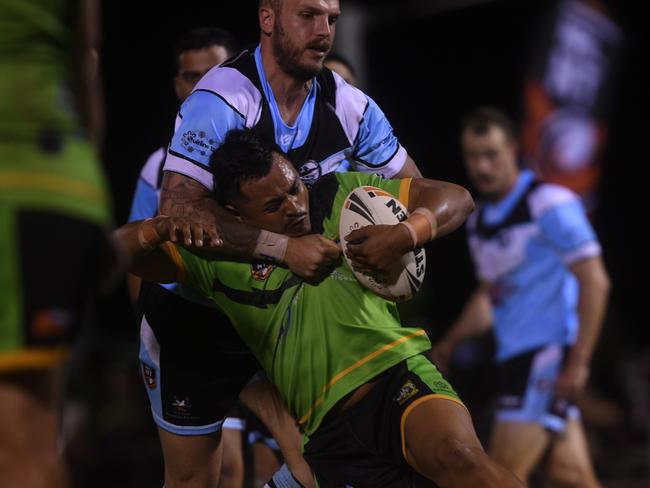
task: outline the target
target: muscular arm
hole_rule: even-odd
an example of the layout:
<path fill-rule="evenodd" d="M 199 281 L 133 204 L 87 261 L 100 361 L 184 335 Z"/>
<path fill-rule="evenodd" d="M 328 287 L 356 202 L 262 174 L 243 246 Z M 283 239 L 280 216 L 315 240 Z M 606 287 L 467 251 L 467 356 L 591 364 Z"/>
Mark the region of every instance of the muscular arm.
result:
<path fill-rule="evenodd" d="M 127 271 L 141 278 L 154 282 L 165 283 L 179 281 L 180 271 L 177 266 L 167 253 L 159 246 L 170 239 L 166 229 L 156 230 L 154 234 L 149 233 L 148 245 L 144 246 L 140 236 L 142 226 L 144 221 L 134 221 L 120 227 L 113 232 L 113 239 L 118 247 L 129 260 L 129 267 Z M 150 221 L 156 223 L 169 218 L 160 216 Z"/>
<path fill-rule="evenodd" d="M 163 181 L 160 205 L 161 214 L 213 226 L 221 239 L 221 244 L 217 247 L 210 247 L 207 253 L 218 256 L 231 256 L 247 260 L 261 259 L 254 254 L 261 235 L 260 229 L 241 223 L 215 201 L 204 186 L 188 177 L 172 172 L 166 172 Z M 315 283 L 327 276 L 340 257 L 340 248 L 332 241 L 320 235 L 307 235 L 299 237 L 288 237 L 285 254 L 277 259 L 280 263 L 285 264 L 295 273 L 309 282 Z M 265 230 L 267 236 L 279 236 Z M 202 247 L 201 254 L 206 256 L 206 249 Z"/>
<path fill-rule="evenodd" d="M 187 219 L 197 222 L 203 222 L 215 226 L 222 240 L 222 246 L 213 250 L 217 253 L 252 259 L 256 243 L 261 230 L 250 226 L 238 221 L 212 198 L 209 192 L 203 185 L 188 177 L 174 172 L 165 172 L 160 197 L 160 213 L 172 217 Z"/>
<path fill-rule="evenodd" d="M 577 278 L 579 285 L 578 309 L 579 325 L 577 340 L 568 358 L 566 365 L 557 381 L 556 388 L 560 395 L 570 397 L 580 392 L 585 385 L 588 377 L 589 364 L 601 330 L 610 287 L 610 282 L 601 257 L 596 256 L 578 261 L 570 266 L 570 270 Z"/>
<path fill-rule="evenodd" d="M 418 215 L 420 232 L 422 236 L 418 246 L 449 233 L 456 229 L 463 223 L 474 208 L 473 201 L 468 191 L 458 185 L 441 181 L 420 178 L 411 180 L 408 209 L 412 212 L 418 208 L 423 208 L 430 213 L 431 223 L 427 222 L 422 215 Z M 370 274 L 386 272 L 404 254 L 415 247 L 412 235 L 405 225 L 377 225 L 364 227 L 350 233 L 345 238 L 348 243 L 347 252 L 356 270 Z M 408 220 L 412 220 L 413 214 Z"/>
<path fill-rule="evenodd" d="M 436 220 L 437 226 L 436 238 L 446 235 L 460 227 L 474 208 L 474 203 L 468 191 L 464 188 L 455 184 L 438 180 L 419 178 L 411 182 L 408 207 L 411 212 L 420 207 L 426 208 L 432 212 Z"/>
<path fill-rule="evenodd" d="M 422 178 L 422 174 L 414 161 L 411 157 L 407 155 L 406 160 L 402 168 L 392 179 L 415 178 Z"/>
<path fill-rule="evenodd" d="M 278 444 L 281 450 L 286 462 L 292 473 L 305 487 L 314 487 L 313 474 L 301 453 L 302 441 L 303 436 L 298 429 L 296 420 L 290 415 L 283 402 L 277 389 L 267 380 L 260 380 L 248 384 L 241 392 L 239 398 L 257 417 L 263 421 Z"/>

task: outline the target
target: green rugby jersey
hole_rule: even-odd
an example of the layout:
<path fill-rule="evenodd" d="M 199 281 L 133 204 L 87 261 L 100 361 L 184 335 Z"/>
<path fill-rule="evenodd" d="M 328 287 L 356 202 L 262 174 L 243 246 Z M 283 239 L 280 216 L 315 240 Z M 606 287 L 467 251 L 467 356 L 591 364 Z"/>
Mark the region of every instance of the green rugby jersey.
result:
<path fill-rule="evenodd" d="M 282 395 L 290 411 L 299 421 L 307 435 L 312 434 L 333 405 L 347 394 L 395 364 L 430 348 L 430 342 L 424 330 L 401 327 L 396 304 L 379 297 L 359 284 L 344 260 L 319 286 L 308 285 L 286 268 L 265 264 L 247 264 L 235 262 L 205 260 L 179 247 L 168 246 L 181 265 L 185 273 L 185 279 L 217 303 L 228 316 Z M 338 239 L 340 209 L 348 192 L 359 186 L 378 186 L 408 204 L 408 192 L 411 180 L 386 180 L 374 175 L 358 173 L 333 173 L 323 176 L 310 192 L 310 211 L 313 231 L 334 240 Z"/>
<path fill-rule="evenodd" d="M 93 150 L 82 129 L 76 111 L 71 83 L 78 77 L 76 63 L 82 56 L 79 34 L 81 30 L 81 2 L 77 0 L 0 0 L 0 211 L 0 225 L 12 218 L 13 208 L 27 208 L 60 212 L 104 225 L 110 224 L 110 205 L 103 172 Z"/>

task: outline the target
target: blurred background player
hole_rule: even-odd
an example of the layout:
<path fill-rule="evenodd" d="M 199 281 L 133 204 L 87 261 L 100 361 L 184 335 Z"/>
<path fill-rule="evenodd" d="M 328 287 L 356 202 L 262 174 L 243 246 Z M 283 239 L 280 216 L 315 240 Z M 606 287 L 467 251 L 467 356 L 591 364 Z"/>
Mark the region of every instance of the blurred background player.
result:
<path fill-rule="evenodd" d="M 357 85 L 356 76 L 356 72 L 349 61 L 341 55 L 335 52 L 330 52 L 325 59 L 324 66 L 340 75 L 348 84 L 355 86 Z"/>
<path fill-rule="evenodd" d="M 102 135 L 103 116 L 98 78 L 99 12 L 95 1 L 16 1 L 2 0 L 0 4 L 0 165 L 0 288 L 3 292 L 0 307 L 0 486 L 60 488 L 67 485 L 67 474 L 57 448 L 60 419 L 59 406 L 62 367 L 72 341 L 84 318 L 90 290 L 96 290 L 105 280 L 111 254 L 106 236 L 110 212 L 103 174 L 97 161 Z"/>
<path fill-rule="evenodd" d="M 496 357 L 499 382 L 497 413 L 491 441 L 491 455 L 525 481 L 548 450 L 548 477 L 561 486 L 600 487 L 595 476 L 575 401 L 587 383 L 590 362 L 601 328 L 609 290 L 609 280 L 601 258 L 601 248 L 578 197 L 568 189 L 538 181 L 531 171 L 518 169 L 514 125 L 508 117 L 496 109 L 483 107 L 467 115 L 462 124 L 462 149 L 465 165 L 471 181 L 484 199 L 467 223 L 470 250 L 480 283 L 447 335 L 432 350 L 434 362 L 442 366 L 446 365 L 456 344 L 493 326 L 496 336 Z"/>

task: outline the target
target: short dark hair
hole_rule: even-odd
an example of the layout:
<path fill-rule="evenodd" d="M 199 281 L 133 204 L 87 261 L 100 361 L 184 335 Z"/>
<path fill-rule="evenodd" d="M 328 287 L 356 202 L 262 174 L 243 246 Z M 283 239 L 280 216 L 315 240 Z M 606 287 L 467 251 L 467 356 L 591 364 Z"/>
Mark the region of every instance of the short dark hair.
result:
<path fill-rule="evenodd" d="M 173 60 L 174 72 L 178 73 L 180 55 L 188 51 L 204 49 L 214 45 L 223 46 L 229 58 L 236 53 L 238 49 L 238 44 L 234 37 L 227 31 L 223 29 L 215 27 L 199 27 L 191 30 L 184 34 L 176 43 L 173 48 Z"/>
<path fill-rule="evenodd" d="M 223 143 L 212 155 L 210 161 L 210 168 L 213 175 L 213 197 L 223 205 L 230 202 L 234 198 L 241 195 L 241 184 L 253 180 L 257 180 L 269 174 L 273 161 L 273 152 L 286 157 L 286 155 L 275 143 L 271 142 L 248 129 L 235 129 L 228 132 Z"/>
<path fill-rule="evenodd" d="M 332 51 L 325 57 L 325 62 L 329 61 L 338 62 L 344 65 L 349 70 L 352 75 L 356 78 L 356 72 L 349 60 L 342 55 L 337 52 Z"/>
<path fill-rule="evenodd" d="M 487 133 L 492 125 L 501 128 L 509 141 L 516 141 L 516 130 L 515 125 L 512 119 L 502 111 L 494 107 L 488 106 L 482 106 L 477 108 L 465 116 L 462 120 L 461 127 L 462 131 L 468 130 L 476 134 L 482 135 Z"/>

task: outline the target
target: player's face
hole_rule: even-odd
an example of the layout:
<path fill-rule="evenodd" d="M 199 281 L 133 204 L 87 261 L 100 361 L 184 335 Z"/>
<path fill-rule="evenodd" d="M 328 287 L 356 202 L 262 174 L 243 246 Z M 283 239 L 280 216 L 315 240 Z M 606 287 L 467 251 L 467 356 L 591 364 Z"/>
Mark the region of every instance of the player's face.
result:
<path fill-rule="evenodd" d="M 183 52 L 179 57 L 179 67 L 178 72 L 174 79 L 176 94 L 181 102 L 185 100 L 191 93 L 197 82 L 214 66 L 220 64 L 228 58 L 228 54 L 226 50 L 223 46 L 213 45 L 203 49 L 191 50 Z"/>
<path fill-rule="evenodd" d="M 335 33 L 335 24 L 340 14 L 339 0 L 284 0 L 281 4 L 280 11 L 275 13 L 272 37 L 273 54 L 277 63 L 284 72 L 301 81 L 307 81 L 319 73 L 323 66 L 324 59 L 331 49 Z"/>
<path fill-rule="evenodd" d="M 245 223 L 270 231 L 291 236 L 297 236 L 309 233 L 311 227 L 309 213 L 309 196 L 308 191 L 291 163 L 279 154 L 274 153 L 274 160 L 270 173 L 263 178 L 243 183 L 240 189 L 241 197 L 232 202 L 235 209 Z"/>
<path fill-rule="evenodd" d="M 491 200 L 498 200 L 505 196 L 512 188 L 516 182 L 518 173 L 516 158 L 516 145 L 508 139 L 503 130 L 496 126 L 491 126 L 486 134 L 478 134 L 469 130 L 465 130 L 462 135 L 462 148 L 464 161 L 470 178 L 476 189 L 485 197 Z"/>
<path fill-rule="evenodd" d="M 324 63 L 326 67 L 340 75 L 348 84 L 352 85 L 356 85 L 356 80 L 354 76 L 348 67 L 344 64 L 338 61 L 331 60 Z"/>

